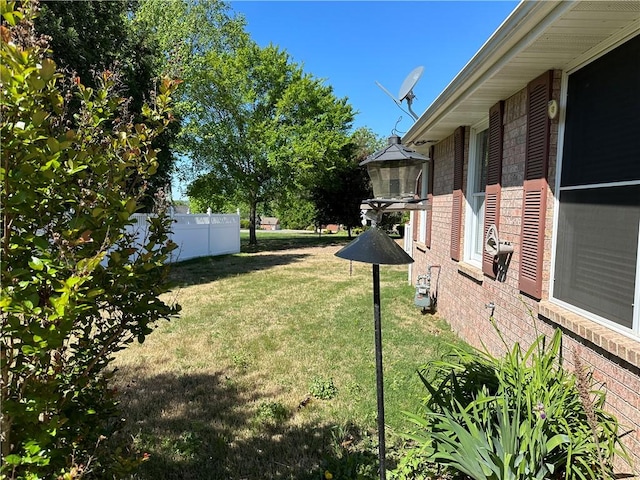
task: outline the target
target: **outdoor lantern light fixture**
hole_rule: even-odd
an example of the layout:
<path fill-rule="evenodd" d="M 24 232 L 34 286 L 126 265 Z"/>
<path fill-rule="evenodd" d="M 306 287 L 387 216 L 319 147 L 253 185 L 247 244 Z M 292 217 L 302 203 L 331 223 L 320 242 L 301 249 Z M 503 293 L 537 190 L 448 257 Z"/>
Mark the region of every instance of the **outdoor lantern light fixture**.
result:
<path fill-rule="evenodd" d="M 414 261 L 410 255 L 384 232 L 376 226 L 385 209 L 396 203 L 417 202 L 421 200 L 416 193 L 416 181 L 425 164 L 429 159 L 403 146 L 400 141 L 400 137 L 394 135 L 389 138 L 388 146 L 368 157 L 359 165 L 366 165 L 371 179 L 375 198 L 364 201 L 374 210 L 376 220 L 372 227 L 363 233 L 336 253 L 339 258 L 372 264 L 373 278 L 374 334 L 375 345 L 378 422 L 379 456 L 379 474 L 381 480 L 386 480 L 386 461 L 383 378 L 381 321 L 380 308 L 380 280 L 379 265 L 384 264 L 408 264 Z"/>
<path fill-rule="evenodd" d="M 430 159 L 402 145 L 400 137 L 396 135 L 391 135 L 388 140 L 388 145 L 384 148 L 367 157 L 360 165 L 366 165 L 372 184 L 375 200 L 380 201 L 389 201 L 393 203 L 419 200 L 416 196 L 416 179 L 426 164 Z"/>

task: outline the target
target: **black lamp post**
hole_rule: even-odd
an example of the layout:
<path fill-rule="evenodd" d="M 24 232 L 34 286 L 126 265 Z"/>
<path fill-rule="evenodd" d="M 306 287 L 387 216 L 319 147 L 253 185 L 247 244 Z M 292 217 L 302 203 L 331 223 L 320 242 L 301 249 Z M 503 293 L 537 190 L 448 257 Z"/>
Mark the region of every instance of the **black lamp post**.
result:
<path fill-rule="evenodd" d="M 396 203 L 416 202 L 421 200 L 416 194 L 416 179 L 429 159 L 401 144 L 400 137 L 394 135 L 389 138 L 388 146 L 368 157 L 360 165 L 366 165 L 371 180 L 375 198 L 364 201 L 375 211 L 376 220 L 373 226 L 336 253 L 337 257 L 373 264 L 373 298 L 377 394 L 379 454 L 379 474 L 381 480 L 386 480 L 385 458 L 386 454 L 385 437 L 383 378 L 381 323 L 380 306 L 380 286 L 379 265 L 384 264 L 407 264 L 415 261 L 402 248 L 377 226 L 385 209 Z"/>

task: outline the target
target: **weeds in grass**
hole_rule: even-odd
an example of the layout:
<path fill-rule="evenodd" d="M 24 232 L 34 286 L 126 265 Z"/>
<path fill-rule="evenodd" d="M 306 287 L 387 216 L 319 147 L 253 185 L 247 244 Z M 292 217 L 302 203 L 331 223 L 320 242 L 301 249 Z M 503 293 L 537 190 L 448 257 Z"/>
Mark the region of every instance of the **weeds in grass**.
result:
<path fill-rule="evenodd" d="M 198 437 L 197 432 L 189 431 L 181 434 L 175 442 L 170 442 L 164 446 L 172 449 L 181 459 L 193 459 L 196 453 L 201 447 L 201 441 Z"/>
<path fill-rule="evenodd" d="M 250 365 L 250 359 L 249 355 L 244 352 L 239 352 L 233 354 L 231 358 L 234 366 L 240 370 L 247 370 Z"/>
<path fill-rule="evenodd" d="M 378 458 L 376 452 L 376 446 L 369 435 L 360 431 L 358 427 L 352 424 L 334 426 L 331 431 L 331 454 L 326 456 L 318 471 L 323 474 L 323 478 L 351 480 L 375 480 L 378 476 Z"/>
<path fill-rule="evenodd" d="M 314 376 L 309 385 L 309 393 L 314 397 L 318 399 L 324 400 L 328 400 L 333 399 L 337 395 L 338 391 L 337 387 L 335 386 L 333 378 L 327 378 L 320 376 Z"/>
<path fill-rule="evenodd" d="M 278 402 L 262 402 L 258 407 L 256 415 L 256 420 L 261 424 L 277 425 L 285 421 L 290 415 L 289 410 L 282 404 Z"/>

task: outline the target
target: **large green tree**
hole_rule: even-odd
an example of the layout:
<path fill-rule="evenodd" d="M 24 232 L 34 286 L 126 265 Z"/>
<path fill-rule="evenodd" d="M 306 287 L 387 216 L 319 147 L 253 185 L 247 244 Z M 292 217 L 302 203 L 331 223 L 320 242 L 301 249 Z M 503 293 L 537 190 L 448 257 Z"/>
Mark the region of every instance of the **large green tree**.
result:
<path fill-rule="evenodd" d="M 347 133 L 354 113 L 345 99 L 337 99 L 330 88 L 320 80 L 304 73 L 300 66 L 292 62 L 287 53 L 274 46 L 262 48 L 252 42 L 245 30 L 245 20 L 231 11 L 225 3 L 213 0 L 177 0 L 169 3 L 157 0 L 143 0 L 133 22 L 154 35 L 167 59 L 166 68 L 183 80 L 176 107 L 184 122 L 178 144 L 185 161 L 181 168 L 182 177 L 190 182 L 188 193 L 201 205 L 219 205 L 221 198 L 250 207 L 250 242 L 255 243 L 256 214 L 261 206 L 303 186 L 309 188 L 323 169 L 331 168 L 347 139 Z"/>
<path fill-rule="evenodd" d="M 360 163 L 385 144 L 374 132 L 364 126 L 356 130 L 350 135 L 349 142 L 341 151 L 343 161 L 334 168 L 323 172 L 311 190 L 311 199 L 315 207 L 317 224 L 337 223 L 345 226 L 351 237 L 351 228 L 361 225 L 361 207 L 362 201 L 372 197 L 372 192 L 368 175 L 365 167 L 361 167 Z"/>
<path fill-rule="evenodd" d="M 263 48 L 248 41 L 233 52 L 226 54 L 213 54 L 208 57 L 207 68 L 201 72 L 203 79 L 194 90 L 195 98 L 199 98 L 199 105 L 186 125 L 184 140 L 202 173 L 189 187 L 188 194 L 199 198 L 212 193 L 238 199 L 249 206 L 250 244 L 256 244 L 256 214 L 260 205 L 272 201 L 289 192 L 310 187 L 324 171 L 340 163 L 340 151 L 348 143 L 348 133 L 353 117 L 353 111 L 347 100 L 336 98 L 331 87 L 303 71 L 302 67 L 292 61 L 286 52 L 272 45 Z"/>
<path fill-rule="evenodd" d="M 272 204 L 274 214 L 279 220 L 282 228 L 287 229 L 307 229 L 315 225 L 316 213 L 316 209 L 314 204 L 310 199 L 310 192 L 301 190 L 299 191 L 294 191 L 285 196 L 281 196 L 277 201 Z"/>
<path fill-rule="evenodd" d="M 202 89 L 201 82 L 207 81 L 206 76 L 202 73 L 206 70 L 209 56 L 232 51 L 248 39 L 243 18 L 234 15 L 228 4 L 218 0 L 141 0 L 135 3 L 136 8 L 131 20 L 132 29 L 138 37 L 145 40 L 145 45 L 151 45 L 161 53 L 155 57 L 154 69 L 172 78 L 179 78 L 181 83 L 175 95 L 175 104 L 174 111 L 181 124 L 189 122 L 198 117 L 201 106 L 200 101 L 196 93 Z M 192 153 L 182 140 L 185 128 L 180 128 L 171 139 L 171 146 L 175 156 L 173 175 L 182 181 L 192 180 L 201 173 L 191 161 Z M 222 198 L 218 199 L 209 198 L 205 203 L 196 198 L 195 205 L 200 205 L 215 207 L 229 203 Z"/>
<path fill-rule="evenodd" d="M 35 22 L 37 32 L 49 37 L 52 58 L 60 68 L 76 74 L 85 86 L 95 89 L 97 75 L 106 70 L 116 71 L 121 79 L 119 93 L 127 98 L 127 110 L 133 114 L 137 121 L 143 120 L 142 108 L 161 73 L 163 59 L 159 45 L 155 38 L 133 23 L 132 14 L 138 6 L 138 2 L 127 0 L 73 2 L 63 1 L 47 1 L 40 4 L 41 10 Z M 177 122 L 154 139 L 154 147 L 159 150 L 157 172 L 145 181 L 147 185 L 147 195 L 141 200 L 147 210 L 153 207 L 153 194 L 170 186 L 174 162 L 174 157 L 170 148 L 179 126 Z M 77 113 L 80 103 L 76 99 L 69 104 L 72 114 Z"/>
<path fill-rule="evenodd" d="M 245 22 L 243 18 L 235 15 L 227 3 L 217 0 L 140 0 L 137 4 L 131 25 L 139 36 L 145 39 L 162 53 L 158 58 L 160 64 L 155 67 L 165 75 L 182 80 L 176 95 L 174 111 L 182 118 L 190 120 L 198 116 L 202 105 L 198 94 L 203 88 L 202 82 L 206 82 L 208 78 L 205 71 L 208 67 L 210 56 L 232 52 L 250 38 L 245 31 Z"/>
<path fill-rule="evenodd" d="M 51 1 L 40 3 L 41 10 L 35 24 L 38 33 L 50 36 L 51 54 L 60 68 L 75 71 L 85 85 L 93 88 L 95 74 L 113 68 L 115 61 L 124 60 L 124 55 L 132 53 L 130 45 L 130 30 L 127 24 L 127 12 L 131 3 L 123 0 L 112 0 L 99 2 L 77 2 Z"/>

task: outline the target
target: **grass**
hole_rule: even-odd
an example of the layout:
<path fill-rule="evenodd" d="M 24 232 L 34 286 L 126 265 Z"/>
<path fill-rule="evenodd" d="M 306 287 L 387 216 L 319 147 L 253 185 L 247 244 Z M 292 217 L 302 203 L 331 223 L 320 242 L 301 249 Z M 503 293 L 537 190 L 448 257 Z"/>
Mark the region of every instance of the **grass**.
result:
<path fill-rule="evenodd" d="M 121 404 L 126 421 L 124 434 L 139 451 L 150 453 L 150 459 L 142 464 L 137 479 L 320 479 L 327 468 L 335 472 L 334 478 L 352 478 L 338 473 L 354 468 L 351 463 L 365 462 L 375 466 L 376 402 L 371 273 L 371 265 L 345 261 L 333 255 L 348 240 L 346 236 L 258 232 L 259 247 L 248 248 L 244 237 L 241 254 L 192 260 L 176 265 L 173 272 L 178 287 L 171 294 L 183 307 L 180 317 L 161 325 L 142 343 L 118 353 L 115 385 L 123 395 Z M 443 354 L 456 339 L 444 322 L 422 313 L 413 304 L 414 288 L 407 284 L 405 267 L 381 266 L 381 290 L 387 443 L 392 448 L 410 426 L 401 411 L 415 411 L 425 391 L 415 371 L 430 359 Z"/>

